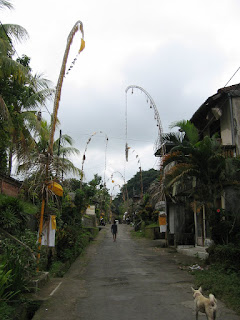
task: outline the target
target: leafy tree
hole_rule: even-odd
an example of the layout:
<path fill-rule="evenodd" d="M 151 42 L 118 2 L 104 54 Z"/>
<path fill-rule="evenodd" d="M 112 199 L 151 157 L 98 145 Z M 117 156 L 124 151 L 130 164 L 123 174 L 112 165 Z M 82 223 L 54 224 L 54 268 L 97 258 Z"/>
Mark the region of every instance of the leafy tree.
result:
<path fill-rule="evenodd" d="M 18 169 L 18 173 L 24 174 L 25 180 L 25 186 L 33 195 L 36 194 L 40 195 L 42 186 L 46 178 L 51 180 L 52 179 L 58 180 L 60 179 L 59 175 L 71 173 L 75 174 L 79 176 L 81 171 L 76 167 L 74 165 L 69 158 L 72 154 L 79 154 L 79 150 L 73 147 L 72 146 L 73 142 L 72 138 L 68 135 L 62 135 L 60 142 L 59 138 L 54 141 L 53 148 L 53 155 L 51 159 L 49 158 L 48 149 L 48 145 L 50 134 L 50 126 L 46 121 L 42 120 L 40 124 L 41 126 L 39 131 L 39 135 L 35 137 L 31 150 L 28 156 L 29 161 L 23 161 L 19 164 Z M 48 171 L 46 170 L 48 165 Z M 48 177 L 45 175 L 48 174 Z"/>
<path fill-rule="evenodd" d="M 95 174 L 93 179 L 88 183 L 83 184 L 82 188 L 77 190 L 76 189 L 75 204 L 78 208 L 80 212 L 84 213 L 88 205 L 95 204 L 97 216 L 99 215 L 100 211 L 104 211 L 106 214 L 109 210 L 110 196 L 107 189 L 102 185 L 102 179 L 99 175 Z"/>
<path fill-rule="evenodd" d="M 206 136 L 199 142 L 197 138 L 196 131 L 191 123 L 184 121 L 185 127 L 181 127 L 179 122 L 177 124 L 183 133 L 166 137 L 168 142 L 173 141 L 173 146 L 170 153 L 166 155 L 163 162 L 163 166 L 166 170 L 163 176 L 163 182 L 166 194 L 172 196 L 173 186 L 179 183 L 185 184 L 191 182 L 191 198 L 207 208 L 212 236 L 216 242 L 223 238 L 227 239 L 226 232 L 233 232 L 237 219 L 233 218 L 236 214 L 225 213 L 221 215 L 217 213 L 217 202 L 223 191 L 226 186 L 234 186 L 235 188 L 240 186 L 239 163 L 239 158 L 226 158 L 216 135 L 211 137 Z M 194 189 L 192 186 L 193 178 L 196 181 Z"/>
<path fill-rule="evenodd" d="M 53 90 L 49 88 L 50 83 L 40 75 L 32 75 L 30 65 L 30 58 L 24 55 L 22 58 L 13 59 L 16 52 L 12 41 L 20 41 L 28 37 L 27 31 L 19 25 L 7 24 L 0 24 L 0 111 L 0 137 L 5 140 L 5 144 L 1 143 L 0 148 L 4 155 L 4 159 L 0 165 L 0 171 L 5 171 L 9 176 L 11 173 L 13 156 L 17 156 L 17 159 L 21 158 L 27 154 L 32 142 L 31 131 L 36 129 L 37 124 L 36 109 L 43 105 L 46 100 L 52 94 Z M 11 1 L 1 1 L 0 8 L 12 8 Z M 8 154 L 8 170 L 6 170 L 6 157 Z"/>
<path fill-rule="evenodd" d="M 68 179 L 66 179 L 63 181 L 63 185 L 69 192 L 73 192 L 77 190 L 78 188 L 79 190 L 80 183 L 80 179 L 72 178 Z"/>
<path fill-rule="evenodd" d="M 222 153 L 220 143 L 215 135 L 211 138 L 207 136 L 202 140 L 198 142 L 197 135 L 197 129 L 189 122 L 183 122 L 174 124 L 179 126 L 183 133 L 182 139 L 178 139 L 179 136 L 176 136 L 174 141 L 175 145 L 172 149 L 170 153 L 166 155 L 163 164 L 163 169 L 170 163 L 174 164 L 171 169 L 166 172 L 163 180 L 166 192 L 171 191 L 173 186 L 177 182 L 192 179 L 197 179 L 197 185 L 194 190 L 194 198 L 199 201 L 206 204 L 210 202 L 214 203 L 221 193 L 224 179 L 225 179 L 225 159 Z M 173 139 L 174 135 L 171 136 L 171 142 Z"/>
<path fill-rule="evenodd" d="M 24 79 L 27 74 L 27 70 L 17 61 L 12 58 L 16 52 L 13 45 L 13 41 L 20 42 L 28 37 L 27 31 L 22 27 L 18 25 L 14 24 L 0 24 L 0 53 L 1 51 L 0 59 L 0 63 L 1 67 L 0 72 L 0 79 L 8 78 L 11 76 L 18 80 L 20 83 Z M 11 9 L 12 7 L 9 1 L 1 1 L 0 5 L 0 9 L 5 7 Z"/>
<path fill-rule="evenodd" d="M 137 172 L 134 176 L 134 177 L 130 179 L 127 183 L 128 197 L 131 198 L 135 195 L 140 195 L 141 193 L 141 179 L 140 172 Z M 153 181 L 159 178 L 159 171 L 154 169 L 151 169 L 147 171 L 142 170 L 142 175 L 143 191 L 146 192 L 150 185 Z"/>
<path fill-rule="evenodd" d="M 7 149 L 9 145 L 10 139 L 9 140 L 9 135 L 7 121 L 6 122 L 7 118 L 6 113 L 3 112 L 0 112 L 0 155 L 1 153 L 0 162 L 0 173 L 5 174 L 7 171 L 7 158 L 8 160 L 7 153 Z M 0 104 L 2 104 L 4 109 L 6 109 L 5 102 L 4 104 L 3 98 L 2 100 L 0 96 Z M 0 111 L 1 111 L 1 107 L 0 106 Z"/>
<path fill-rule="evenodd" d="M 147 171 L 142 170 L 142 177 L 140 176 L 140 172 L 137 172 L 134 176 L 134 177 L 129 180 L 126 185 L 123 186 L 120 193 L 115 198 L 112 203 L 112 209 L 117 216 L 122 215 L 126 211 L 131 212 L 132 203 L 132 199 L 136 196 L 140 197 L 141 193 L 141 180 L 143 184 L 143 192 L 146 193 L 152 183 L 160 178 L 160 174 L 159 170 L 151 169 Z"/>
<path fill-rule="evenodd" d="M 22 66 L 28 71 L 28 75 L 24 80 L 20 82 L 12 76 L 0 79 L 1 94 L 7 106 L 8 131 L 10 142 L 8 150 L 9 156 L 8 173 L 10 176 L 12 165 L 12 159 L 15 154 L 18 161 L 26 161 L 27 158 L 33 143 L 34 143 L 32 135 L 37 132 L 39 125 L 36 113 L 36 107 L 39 111 L 39 107 L 44 104 L 47 98 L 51 97 L 52 91 L 49 87 L 49 82 L 45 79 L 44 79 L 39 75 L 32 76 L 30 66 L 29 67 L 30 60 L 26 55 L 21 58 L 17 59 Z"/>
<path fill-rule="evenodd" d="M 12 57 L 14 54 L 14 48 L 12 45 L 12 40 L 20 41 L 27 37 L 27 33 L 25 29 L 20 26 L 16 25 L 6 25 L 0 24 L 0 82 L 7 78 L 11 77 L 21 82 L 21 79 L 25 77 L 26 71 L 22 65 L 12 59 Z M 3 89 L 1 85 L 0 87 L 0 149 L 1 156 L 0 163 L 0 173 L 7 173 L 7 149 L 9 145 L 10 141 L 9 136 L 8 110 L 2 94 Z M 13 8 L 10 1 L 0 0 L 0 9 L 11 9 Z"/>

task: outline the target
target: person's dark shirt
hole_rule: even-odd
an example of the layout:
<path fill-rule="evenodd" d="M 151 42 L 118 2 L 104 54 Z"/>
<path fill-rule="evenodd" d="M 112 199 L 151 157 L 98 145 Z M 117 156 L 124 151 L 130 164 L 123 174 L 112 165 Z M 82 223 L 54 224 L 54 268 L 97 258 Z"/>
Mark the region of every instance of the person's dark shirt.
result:
<path fill-rule="evenodd" d="M 114 223 L 111 227 L 113 233 L 117 233 L 117 225 L 115 224 Z"/>

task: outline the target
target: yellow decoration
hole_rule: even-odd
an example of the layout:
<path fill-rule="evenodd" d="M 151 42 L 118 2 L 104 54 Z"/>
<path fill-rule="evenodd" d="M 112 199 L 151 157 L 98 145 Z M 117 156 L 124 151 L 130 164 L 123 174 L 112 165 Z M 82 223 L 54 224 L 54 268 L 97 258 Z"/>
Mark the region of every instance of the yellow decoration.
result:
<path fill-rule="evenodd" d="M 85 46 L 85 42 L 84 39 L 81 39 L 81 45 L 79 51 L 79 53 L 84 50 Z"/>
<path fill-rule="evenodd" d="M 51 181 L 48 185 L 48 189 L 52 191 L 55 195 L 62 197 L 63 195 L 63 189 L 61 185 L 53 181 Z"/>
<path fill-rule="evenodd" d="M 159 225 L 161 226 L 162 225 L 166 225 L 166 216 L 159 216 Z"/>
<path fill-rule="evenodd" d="M 51 222 L 52 230 L 56 230 L 56 216 L 55 215 L 51 215 Z"/>
<path fill-rule="evenodd" d="M 114 183 L 114 180 L 112 180 L 112 183 Z"/>

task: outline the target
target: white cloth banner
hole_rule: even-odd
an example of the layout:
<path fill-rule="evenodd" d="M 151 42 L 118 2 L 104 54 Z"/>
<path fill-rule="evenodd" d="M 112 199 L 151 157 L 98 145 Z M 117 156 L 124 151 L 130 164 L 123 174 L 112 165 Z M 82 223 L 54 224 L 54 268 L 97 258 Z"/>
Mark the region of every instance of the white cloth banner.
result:
<path fill-rule="evenodd" d="M 42 234 L 42 238 L 41 245 L 45 246 L 54 247 L 55 247 L 55 239 L 56 225 L 55 216 L 50 216 L 49 220 L 44 222 L 43 227 Z"/>

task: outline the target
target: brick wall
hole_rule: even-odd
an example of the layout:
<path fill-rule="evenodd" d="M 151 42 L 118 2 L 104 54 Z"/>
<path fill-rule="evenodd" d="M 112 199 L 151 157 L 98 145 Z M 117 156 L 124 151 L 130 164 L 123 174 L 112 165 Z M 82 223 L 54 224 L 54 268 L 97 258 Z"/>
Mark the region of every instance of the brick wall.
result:
<path fill-rule="evenodd" d="M 21 185 L 21 183 L 13 178 L 7 177 L 0 175 L 0 193 L 3 194 L 14 197 L 16 197 L 18 196 Z"/>

